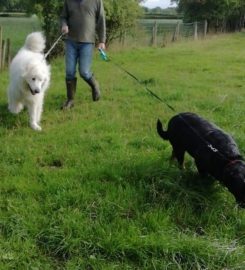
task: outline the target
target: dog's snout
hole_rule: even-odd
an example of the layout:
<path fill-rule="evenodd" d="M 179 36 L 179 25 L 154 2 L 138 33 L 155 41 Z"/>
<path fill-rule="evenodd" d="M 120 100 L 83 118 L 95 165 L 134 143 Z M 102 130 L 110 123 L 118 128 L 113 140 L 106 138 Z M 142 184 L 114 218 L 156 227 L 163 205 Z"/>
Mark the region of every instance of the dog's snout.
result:
<path fill-rule="evenodd" d="M 32 90 L 30 89 L 31 94 L 34 95 L 41 93 L 40 92 L 40 90 L 38 89 Z"/>

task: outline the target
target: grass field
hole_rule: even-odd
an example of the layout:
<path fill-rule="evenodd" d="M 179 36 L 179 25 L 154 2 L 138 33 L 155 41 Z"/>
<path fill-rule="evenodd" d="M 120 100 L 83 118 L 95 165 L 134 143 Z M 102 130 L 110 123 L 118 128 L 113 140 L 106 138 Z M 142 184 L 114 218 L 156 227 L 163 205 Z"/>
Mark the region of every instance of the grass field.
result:
<path fill-rule="evenodd" d="M 0 270 L 39 269 L 139 269 L 232 270 L 245 269 L 245 212 L 236 206 L 233 196 L 217 182 L 212 183 L 211 179 L 199 179 L 192 158 L 186 155 L 186 171 L 180 172 L 176 166 L 169 164 L 171 148 L 168 142 L 163 142 L 156 133 L 156 122 L 158 117 L 166 124 L 173 114 L 169 109 L 151 96 L 139 85 L 112 63 L 117 63 L 141 79 L 147 81 L 149 88 L 173 106 L 177 112 L 190 111 L 198 113 L 212 121 L 234 136 L 243 155 L 245 155 L 245 99 L 244 94 L 245 88 L 244 33 L 218 36 L 203 41 L 181 43 L 164 48 L 144 48 L 110 52 L 111 62 L 103 62 L 96 53 L 93 69 L 102 86 L 102 100 L 93 104 L 88 87 L 79 79 L 75 109 L 64 112 L 59 109 L 65 98 L 63 58 L 52 62 L 52 82 L 46 97 L 42 123 L 43 131 L 39 133 L 32 131 L 28 126 L 27 111 L 15 116 L 8 114 L 5 93 L 8 82 L 7 71 L 0 74 L 1 89 L 0 102 L 0 136 L 1 140 L 0 155 L 1 194 L 0 199 Z"/>

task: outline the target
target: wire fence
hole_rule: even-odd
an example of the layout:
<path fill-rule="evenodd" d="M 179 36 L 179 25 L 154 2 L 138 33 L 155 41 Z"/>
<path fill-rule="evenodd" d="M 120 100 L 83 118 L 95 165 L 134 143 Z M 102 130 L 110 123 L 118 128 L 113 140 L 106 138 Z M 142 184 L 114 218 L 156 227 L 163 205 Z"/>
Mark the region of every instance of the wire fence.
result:
<path fill-rule="evenodd" d="M 205 37 L 207 32 L 207 21 L 188 23 L 183 23 L 182 20 L 164 19 L 143 19 L 138 21 L 133 29 L 126 33 L 123 33 L 119 39 L 113 42 L 112 46 L 131 47 L 144 47 L 148 46 L 163 47 L 170 43 L 183 40 L 200 39 Z M 36 17 L 26 18 L 11 18 L 5 19 L 0 17 L 0 71 L 8 66 L 13 56 L 22 45 L 27 34 L 33 31 L 41 30 L 40 22 Z"/>
<path fill-rule="evenodd" d="M 140 20 L 137 24 L 133 30 L 127 33 L 123 33 L 123 39 L 121 36 L 119 43 L 124 46 L 151 46 L 164 47 L 169 43 L 183 40 L 200 39 L 205 37 L 207 33 L 207 22 L 205 21 L 202 22 L 184 23 L 180 20 Z"/>

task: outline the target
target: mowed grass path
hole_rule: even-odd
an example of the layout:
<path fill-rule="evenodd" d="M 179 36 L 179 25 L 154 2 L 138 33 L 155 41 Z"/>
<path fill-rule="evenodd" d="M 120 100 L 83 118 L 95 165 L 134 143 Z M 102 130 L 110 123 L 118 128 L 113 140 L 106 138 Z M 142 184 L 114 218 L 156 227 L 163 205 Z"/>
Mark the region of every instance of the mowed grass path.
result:
<path fill-rule="evenodd" d="M 45 101 L 42 123 L 43 131 L 39 133 L 28 128 L 28 119 L 26 111 L 17 116 L 8 114 L 5 94 L 8 82 L 7 71 L 0 74 L 0 136 L 1 140 L 0 153 L 1 196 L 0 201 L 0 269 L 152 269 L 194 269 L 231 270 L 245 269 L 245 212 L 236 206 L 233 196 L 220 184 L 209 179 L 199 179 L 192 159 L 186 155 L 186 171 L 180 172 L 176 166 L 169 164 L 171 148 L 168 142 L 163 142 L 156 133 L 156 122 L 158 117 L 166 124 L 173 115 L 172 111 L 151 96 L 138 84 L 113 64 L 118 63 L 147 83 L 149 88 L 173 106 L 177 112 L 188 111 L 195 112 L 212 121 L 234 136 L 243 155 L 245 155 L 245 96 L 245 33 L 213 37 L 204 41 L 181 43 L 165 48 L 141 48 L 109 53 L 112 61 L 108 63 L 101 61 L 96 51 L 93 69 L 102 87 L 102 100 L 96 103 L 92 103 L 89 88 L 79 79 L 75 108 L 64 112 L 59 109 L 65 98 L 64 70 L 63 59 L 52 61 L 52 82 Z"/>

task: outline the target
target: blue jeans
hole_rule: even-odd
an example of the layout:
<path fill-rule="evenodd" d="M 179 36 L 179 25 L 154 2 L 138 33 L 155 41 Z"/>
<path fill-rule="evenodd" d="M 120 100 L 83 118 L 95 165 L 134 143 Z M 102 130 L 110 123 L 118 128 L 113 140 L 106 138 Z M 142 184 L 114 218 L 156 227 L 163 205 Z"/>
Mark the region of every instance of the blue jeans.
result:
<path fill-rule="evenodd" d="M 66 65 L 66 78 L 67 80 L 71 80 L 75 78 L 76 76 L 76 67 L 78 63 L 80 77 L 81 76 L 84 80 L 89 80 L 92 76 L 91 67 L 94 48 L 94 44 L 92 43 L 80 43 L 70 40 L 66 40 L 65 47 L 66 51 L 65 55 L 66 55 L 65 59 Z"/>

